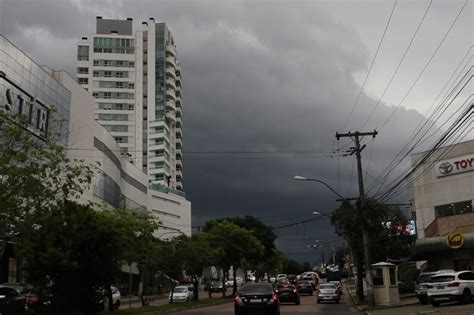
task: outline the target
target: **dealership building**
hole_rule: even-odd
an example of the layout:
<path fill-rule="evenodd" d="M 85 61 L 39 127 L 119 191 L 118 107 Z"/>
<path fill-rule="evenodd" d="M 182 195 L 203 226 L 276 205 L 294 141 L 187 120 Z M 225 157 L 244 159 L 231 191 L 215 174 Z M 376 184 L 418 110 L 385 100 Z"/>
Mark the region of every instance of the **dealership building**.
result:
<path fill-rule="evenodd" d="M 411 188 L 413 209 L 416 219 L 417 236 L 415 261 L 426 261 L 429 268 L 434 269 L 474 270 L 474 214 L 473 210 L 474 190 L 474 140 L 471 140 L 437 149 L 414 173 L 411 179 L 413 183 Z M 425 157 L 428 152 L 423 152 L 412 155 L 412 165 L 416 165 Z"/>
<path fill-rule="evenodd" d="M 191 235 L 191 203 L 184 197 L 184 192 L 168 187 L 158 187 L 149 181 L 149 176 L 139 167 L 130 162 L 128 158 L 121 153 L 121 148 L 110 132 L 94 119 L 95 99 L 89 93 L 64 71 L 57 71 L 37 64 L 7 39 L 0 34 L 0 110 L 24 113 L 30 117 L 31 125 L 28 129 L 38 138 L 46 140 L 47 132 L 52 129 L 61 135 L 59 141 L 67 150 L 68 157 L 82 159 L 87 164 L 94 165 L 96 169 L 91 186 L 80 198 L 82 202 L 92 201 L 111 209 L 122 207 L 148 212 L 158 219 L 161 227 L 155 232 L 157 237 L 170 237 L 182 234 Z M 8 242 L 0 235 L 0 282 L 17 282 L 18 276 L 14 252 L 14 244 Z M 55 108 L 54 119 L 51 115 L 51 108 Z M 136 273 L 135 267 L 131 272 Z"/>

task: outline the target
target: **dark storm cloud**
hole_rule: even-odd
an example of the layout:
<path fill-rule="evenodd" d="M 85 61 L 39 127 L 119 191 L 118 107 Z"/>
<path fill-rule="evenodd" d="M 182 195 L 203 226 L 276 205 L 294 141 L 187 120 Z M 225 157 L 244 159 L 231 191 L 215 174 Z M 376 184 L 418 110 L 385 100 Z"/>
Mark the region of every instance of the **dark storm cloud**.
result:
<path fill-rule="evenodd" d="M 335 195 L 317 183 L 293 181 L 293 175 L 300 175 L 322 179 L 350 198 L 357 194 L 356 176 L 353 170 L 354 157 L 314 157 L 331 155 L 336 131 L 344 125 L 360 88 L 353 79 L 354 73 L 367 71 L 370 54 L 357 34 L 349 27 L 337 22 L 316 4 L 305 2 L 292 3 L 273 2 L 165 1 L 124 1 L 108 6 L 104 2 L 28 1 L 3 1 L 1 5 L 0 30 L 36 60 L 50 62 L 53 67 L 74 70 L 75 42 L 94 29 L 97 14 L 106 18 L 133 17 L 137 24 L 151 16 L 168 24 L 176 39 L 179 58 L 182 65 L 184 100 L 184 152 L 184 169 L 185 191 L 193 206 L 193 225 L 201 225 L 209 219 L 228 216 L 253 215 L 274 226 L 310 217 L 313 210 L 329 211 L 337 205 Z M 416 112 L 400 108 L 397 114 L 375 139 L 363 139 L 368 145 L 364 152 L 364 167 L 368 164 L 369 153 L 372 149 L 370 168 L 374 175 L 384 168 L 422 117 Z M 283 249 L 303 247 L 297 259 L 314 258 L 314 253 L 303 248 L 312 240 L 331 241 L 337 237 L 327 219 L 278 231 L 278 244 Z M 363 95 L 345 131 L 360 128 L 376 101 Z M 369 130 L 380 127 L 393 108 L 382 104 L 367 126 Z M 34 42 L 49 47 L 60 47 L 58 52 L 34 47 L 27 42 L 32 29 L 40 29 L 49 36 Z M 273 151 L 293 151 L 268 154 L 198 154 L 193 151 Z M 346 138 L 339 143 L 347 149 L 351 145 Z M 296 150 L 315 150 L 303 154 Z M 370 185 L 371 178 L 366 176 L 366 183 Z"/>

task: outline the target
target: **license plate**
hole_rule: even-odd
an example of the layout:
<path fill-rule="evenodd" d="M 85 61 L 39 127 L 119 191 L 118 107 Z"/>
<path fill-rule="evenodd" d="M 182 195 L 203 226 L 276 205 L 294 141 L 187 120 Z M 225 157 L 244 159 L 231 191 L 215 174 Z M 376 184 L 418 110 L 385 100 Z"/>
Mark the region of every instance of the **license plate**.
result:
<path fill-rule="evenodd" d="M 438 286 L 437 289 L 439 290 L 444 289 L 444 286 Z"/>
<path fill-rule="evenodd" d="M 261 299 L 250 299 L 250 303 L 261 303 Z"/>
<path fill-rule="evenodd" d="M 331 299 L 331 297 L 329 296 L 325 296 L 324 299 Z"/>

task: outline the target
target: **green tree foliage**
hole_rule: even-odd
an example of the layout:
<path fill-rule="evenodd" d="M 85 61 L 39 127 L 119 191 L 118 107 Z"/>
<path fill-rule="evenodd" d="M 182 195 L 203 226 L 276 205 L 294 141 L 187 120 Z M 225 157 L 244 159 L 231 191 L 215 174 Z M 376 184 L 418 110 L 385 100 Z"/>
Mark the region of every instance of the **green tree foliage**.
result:
<path fill-rule="evenodd" d="M 50 135 L 50 141 L 46 142 L 37 138 L 28 130 L 27 118 L 23 116 L 10 117 L 0 111 L 0 204 L 2 208 L 0 215 L 0 238 L 7 238 L 12 239 L 17 243 L 21 243 L 23 239 L 28 239 L 34 231 L 33 227 L 39 218 L 47 216 L 65 200 L 77 199 L 88 186 L 92 177 L 92 168 L 84 165 L 81 161 L 71 161 L 67 158 L 63 147 L 55 143 L 56 135 Z"/>
<path fill-rule="evenodd" d="M 244 228 L 242 228 L 231 222 L 226 220 L 222 220 L 211 224 L 204 234 L 206 239 L 212 249 L 210 253 L 211 261 L 214 265 L 220 267 L 224 271 L 225 275 L 232 265 L 235 270 L 240 267 L 244 258 L 248 261 L 256 257 L 262 257 L 264 250 L 261 242 L 254 236 L 252 232 Z M 225 284 L 225 276 L 222 280 L 223 282 L 223 287 Z M 223 292 L 223 296 L 225 296 L 225 289 Z"/>
<path fill-rule="evenodd" d="M 390 207 L 379 204 L 374 200 L 368 199 L 365 203 L 365 207 L 359 212 L 357 205 L 353 205 L 346 201 L 342 202 L 341 206 L 333 212 L 331 219 L 332 224 L 335 225 L 336 232 L 344 238 L 349 245 L 355 259 L 358 275 L 363 274 L 363 266 L 365 262 L 363 258 L 362 230 L 364 223 L 367 228 L 369 236 L 369 248 L 372 260 L 371 263 L 404 257 L 408 257 L 411 253 L 411 247 L 416 238 L 408 233 L 407 234 L 406 228 L 408 221 L 401 211 L 396 207 Z M 359 299 L 363 299 L 362 290 L 362 277 L 358 277 L 358 291 Z"/>

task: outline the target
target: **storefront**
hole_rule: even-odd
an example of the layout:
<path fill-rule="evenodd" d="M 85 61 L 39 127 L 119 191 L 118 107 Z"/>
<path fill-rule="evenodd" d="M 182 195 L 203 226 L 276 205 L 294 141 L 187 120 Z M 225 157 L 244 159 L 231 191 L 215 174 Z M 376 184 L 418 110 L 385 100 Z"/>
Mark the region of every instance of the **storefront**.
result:
<path fill-rule="evenodd" d="M 474 140 L 469 141 L 438 149 L 413 175 L 414 183 L 412 187 L 413 204 L 416 217 L 416 225 L 418 238 L 416 242 L 416 253 L 414 260 L 420 261 L 426 260 L 428 266 L 434 269 L 474 270 L 474 214 L 473 210 L 474 188 Z M 412 155 L 412 162 L 415 166 L 422 158 L 426 156 L 426 152 Z"/>

